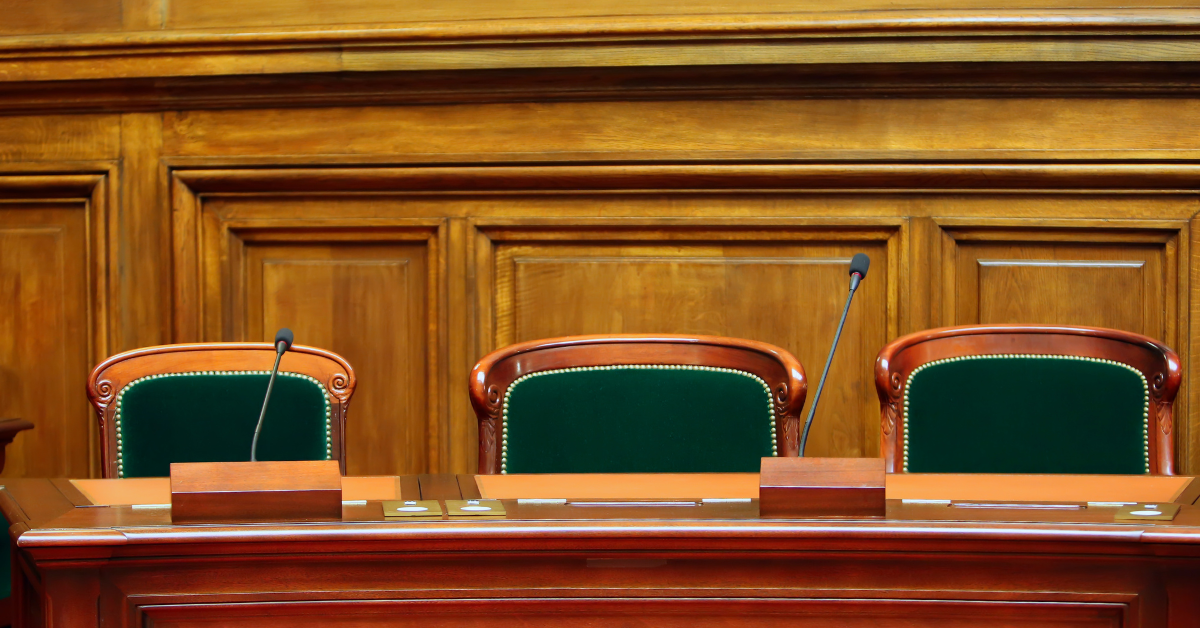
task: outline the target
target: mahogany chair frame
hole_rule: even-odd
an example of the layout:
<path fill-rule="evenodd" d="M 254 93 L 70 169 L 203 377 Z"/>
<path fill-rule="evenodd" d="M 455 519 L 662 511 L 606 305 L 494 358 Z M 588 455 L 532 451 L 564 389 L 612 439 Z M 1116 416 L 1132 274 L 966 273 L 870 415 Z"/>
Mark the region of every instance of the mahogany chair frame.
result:
<path fill-rule="evenodd" d="M 139 349 L 112 356 L 95 367 L 89 377 L 87 385 L 88 398 L 98 413 L 103 478 L 118 478 L 116 454 L 116 431 L 113 419 L 116 410 L 114 400 L 122 389 L 134 380 L 151 375 L 208 371 L 270 371 L 275 360 L 275 347 L 270 343 L 201 343 L 157 346 Z M 356 385 L 356 378 L 353 370 L 346 360 L 334 353 L 313 347 L 294 345 L 283 355 L 279 371 L 293 372 L 310 376 L 321 382 L 330 401 L 332 424 L 332 454 L 339 462 L 343 476 L 346 472 L 345 427 L 347 410 Z"/>
<path fill-rule="evenodd" d="M 781 456 L 798 456 L 799 423 L 807 391 L 807 380 L 802 366 L 796 358 L 781 348 L 763 342 L 716 336 L 624 334 L 573 336 L 538 340 L 511 345 L 488 354 L 472 370 L 468 391 L 479 422 L 479 474 L 499 474 L 501 470 L 500 442 L 497 436 L 502 418 L 504 396 L 509 386 L 518 378 L 529 373 L 563 368 L 620 365 L 648 365 L 657 364 L 706 366 L 735 369 L 756 375 L 770 386 L 774 406 L 777 450 Z"/>
<path fill-rule="evenodd" d="M 916 368 L 933 361 L 970 355 L 1023 354 L 1071 355 L 1118 361 L 1137 369 L 1146 377 L 1149 391 L 1152 438 L 1148 438 L 1150 474 L 1174 475 L 1173 402 L 1180 386 L 1182 374 L 1179 356 L 1167 346 L 1146 336 L 1124 331 L 1101 328 L 1029 325 L 980 325 L 942 328 L 922 331 L 901 337 L 886 345 L 879 353 L 875 368 L 876 387 L 881 406 L 882 449 L 888 472 L 901 472 L 903 456 L 903 405 L 904 389 L 910 373 Z"/>
<path fill-rule="evenodd" d="M 0 419 L 0 472 L 4 469 L 6 458 L 6 449 L 20 432 L 26 430 L 33 429 L 34 425 L 30 422 L 19 418 L 8 418 L 4 419 Z"/>

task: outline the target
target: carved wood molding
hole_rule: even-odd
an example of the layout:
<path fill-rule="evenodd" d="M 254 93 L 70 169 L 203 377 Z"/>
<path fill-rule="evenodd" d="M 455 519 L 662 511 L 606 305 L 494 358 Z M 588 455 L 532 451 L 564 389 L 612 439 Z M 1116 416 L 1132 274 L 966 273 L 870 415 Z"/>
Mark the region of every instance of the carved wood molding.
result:
<path fill-rule="evenodd" d="M 428 192 L 455 193 L 532 191 L 566 193 L 600 190 L 657 192 L 665 190 L 706 194 L 724 190 L 758 192 L 762 190 L 840 192 L 950 191 L 972 193 L 992 193 L 1005 190 L 1032 192 L 1038 190 L 1192 192 L 1200 189 L 1200 163 L 1125 162 L 925 163 L 875 161 L 832 163 L 781 160 L 773 163 L 701 162 L 650 163 L 448 164 L 330 167 L 319 165 L 287 169 L 263 168 L 220 168 L 173 171 L 173 180 L 187 188 L 190 194 L 212 193 L 297 192 Z"/>
<path fill-rule="evenodd" d="M 627 67 L 575 69 L 553 68 L 403 71 L 384 70 L 333 76 L 321 73 L 220 76 L 117 77 L 84 81 L 69 80 L 8 82 L 0 93 L 0 111 L 7 113 L 224 109 L 272 107 L 582 101 L 591 100 L 679 100 L 791 98 L 976 97 L 1179 97 L 1200 95 L 1200 63 L 1111 62 L 1097 63 L 1012 62 L 1004 63 L 981 61 L 969 64 L 934 62 L 917 64 L 831 63 L 774 63 L 755 66 Z"/>
<path fill-rule="evenodd" d="M 801 13 L 754 13 L 758 6 L 734 6 L 725 14 L 616 15 L 563 17 L 550 6 L 543 16 L 498 13 L 495 19 L 461 20 L 461 16 L 445 12 L 427 21 L 359 26 L 305 26 L 186 30 L 0 37 L 0 76 L 12 81 L 57 79 L 156 78 L 195 75 L 234 75 L 516 68 L 647 66 L 697 66 L 844 63 L 1155 61 L 1188 62 L 1197 59 L 1200 12 L 1189 8 L 1038 8 L 966 10 L 951 6 L 912 11 L 813 11 Z M 1145 46 L 1146 36 L 1168 39 L 1169 45 Z"/>
<path fill-rule="evenodd" d="M 103 200 L 96 196 L 101 191 L 107 180 L 107 173 L 89 173 L 54 175 L 55 174 L 7 173 L 0 169 L 0 191 L 6 199 L 17 198 L 75 198 L 88 202 Z"/>

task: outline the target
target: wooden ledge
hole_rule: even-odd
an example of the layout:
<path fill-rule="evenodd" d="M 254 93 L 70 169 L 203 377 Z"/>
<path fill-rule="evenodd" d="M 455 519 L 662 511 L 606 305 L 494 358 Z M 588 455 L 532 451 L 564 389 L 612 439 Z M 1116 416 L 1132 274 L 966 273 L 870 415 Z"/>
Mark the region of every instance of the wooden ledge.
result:
<path fill-rule="evenodd" d="M 275 75 L 359 72 L 579 68 L 766 66 L 826 64 L 1129 62 L 1193 62 L 1200 57 L 1200 9 L 1085 9 L 957 10 L 935 7 L 920 10 L 676 15 L 549 17 L 520 17 L 479 20 L 452 20 L 391 24 L 215 30 L 187 30 L 0 37 L 0 83 L 31 81 Z"/>

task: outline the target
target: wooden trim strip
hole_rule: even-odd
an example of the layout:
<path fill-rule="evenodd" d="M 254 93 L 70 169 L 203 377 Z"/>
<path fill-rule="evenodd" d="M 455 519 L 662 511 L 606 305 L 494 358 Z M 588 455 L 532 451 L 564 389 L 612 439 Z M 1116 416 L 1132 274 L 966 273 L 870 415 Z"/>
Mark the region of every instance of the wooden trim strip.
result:
<path fill-rule="evenodd" d="M 64 478 L 56 478 L 50 480 L 54 487 L 69 501 L 76 507 L 87 506 L 92 506 L 93 502 L 68 479 Z"/>
<path fill-rule="evenodd" d="M 481 499 L 482 495 L 473 474 L 460 474 L 457 476 L 460 493 L 462 499 Z"/>
<path fill-rule="evenodd" d="M 703 189 L 707 194 L 715 190 L 833 190 L 838 189 L 899 191 L 904 190 L 1058 190 L 1200 190 L 1200 164 L 1160 163 L 812 163 L 741 164 L 697 163 L 659 164 L 449 165 L 384 168 L 375 167 L 335 168 L 174 170 L 174 179 L 194 194 L 280 191 L 423 191 L 465 193 L 488 191 L 540 191 L 566 193 L 595 190 L 650 191 Z"/>
<path fill-rule="evenodd" d="M 761 36 L 869 36 L 923 33 L 949 35 L 976 33 L 995 37 L 1014 34 L 1171 34 L 1192 35 L 1200 26 L 1200 10 L 1180 8 L 1037 8 L 974 10 L 951 9 L 805 12 L 801 13 L 731 13 L 679 15 L 503 18 L 499 19 L 386 23 L 357 28 L 300 26 L 227 32 L 209 31 L 154 31 L 60 35 L 31 35 L 7 37 L 0 40 L 0 51 L 23 52 L 69 51 L 76 55 L 112 55 L 115 51 L 159 49 L 174 52 L 194 52 L 195 47 L 230 52 L 262 47 L 338 45 L 349 43 L 377 45 L 390 42 L 516 43 L 529 38 L 538 42 L 591 40 L 616 41 L 629 38 L 697 38 Z"/>

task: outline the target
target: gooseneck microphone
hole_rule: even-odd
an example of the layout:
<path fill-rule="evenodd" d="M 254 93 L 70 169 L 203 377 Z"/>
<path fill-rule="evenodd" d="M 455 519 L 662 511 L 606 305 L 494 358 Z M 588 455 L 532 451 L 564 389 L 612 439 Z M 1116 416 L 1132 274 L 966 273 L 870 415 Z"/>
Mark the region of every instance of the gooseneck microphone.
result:
<path fill-rule="evenodd" d="M 804 457 L 808 435 L 815 413 L 836 349 L 855 292 L 866 275 L 870 264 L 870 259 L 866 254 L 856 253 L 851 260 L 849 269 L 850 281 L 849 293 L 834 339 L 803 430 L 799 448 L 799 456 Z"/>
<path fill-rule="evenodd" d="M 263 404 L 253 437 L 250 460 L 257 461 L 256 457 L 257 445 L 273 387 L 283 354 L 292 346 L 294 338 L 293 332 L 288 328 L 282 328 L 277 333 L 275 337 L 276 359 L 269 380 Z"/>

